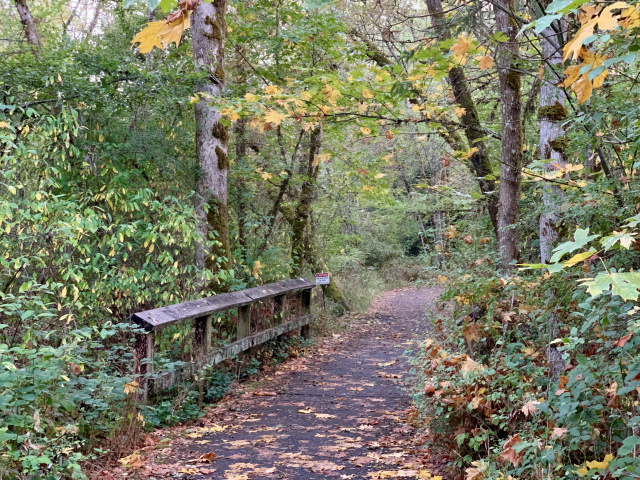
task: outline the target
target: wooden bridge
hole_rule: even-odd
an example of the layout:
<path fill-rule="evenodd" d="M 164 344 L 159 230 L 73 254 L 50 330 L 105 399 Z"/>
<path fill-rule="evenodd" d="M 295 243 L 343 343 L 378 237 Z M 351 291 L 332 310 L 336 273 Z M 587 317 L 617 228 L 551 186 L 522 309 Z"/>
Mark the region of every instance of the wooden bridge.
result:
<path fill-rule="evenodd" d="M 312 288 L 316 285 L 302 277 L 235 292 L 226 293 L 137 313 L 131 319 L 145 331 L 136 335 L 134 355 L 134 373 L 140 389 L 140 400 L 145 401 L 151 396 L 180 382 L 194 378 L 203 368 L 217 364 L 255 346 L 260 345 L 285 333 L 299 329 L 303 338 L 308 338 L 310 325 L 314 318 L 310 311 Z M 154 352 L 157 333 L 168 326 L 193 321 L 194 333 L 194 359 L 170 371 L 154 372 Z M 236 311 L 236 340 L 221 347 L 212 348 L 212 314 L 224 311 Z M 252 332 L 252 324 L 259 327 L 266 320 L 271 327 Z M 257 304 L 270 304 L 270 308 L 255 308 Z M 261 317 L 261 311 L 272 312 Z M 288 302 L 290 308 L 284 309 Z"/>

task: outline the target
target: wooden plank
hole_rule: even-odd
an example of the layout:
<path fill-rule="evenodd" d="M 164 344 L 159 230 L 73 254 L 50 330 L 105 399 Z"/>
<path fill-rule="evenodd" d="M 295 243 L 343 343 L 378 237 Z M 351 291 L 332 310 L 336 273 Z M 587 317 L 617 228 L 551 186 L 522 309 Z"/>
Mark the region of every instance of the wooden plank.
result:
<path fill-rule="evenodd" d="M 297 278 L 240 291 L 221 294 L 197 300 L 190 301 L 137 313 L 132 316 L 132 320 L 149 331 L 159 329 L 175 323 L 209 315 L 221 311 L 246 305 L 259 300 L 263 300 L 289 292 L 294 292 L 305 289 L 313 288 L 315 284 L 302 278 Z"/>
<path fill-rule="evenodd" d="M 138 384 L 138 401 L 141 403 L 146 403 L 148 399 L 149 385 L 151 381 L 146 377 L 150 374 L 153 374 L 154 368 L 154 358 L 155 336 L 154 332 L 150 332 L 146 334 L 135 334 L 134 359 L 134 379 Z"/>
<path fill-rule="evenodd" d="M 247 337 L 251 335 L 251 305 L 247 305 L 238 308 L 237 323 L 237 341 Z"/>
<path fill-rule="evenodd" d="M 178 367 L 174 371 L 161 373 L 154 379 L 149 381 L 149 395 L 155 395 L 161 391 L 171 387 L 178 383 L 191 379 L 202 369 L 204 365 L 215 365 L 255 346 L 262 344 L 287 332 L 301 328 L 313 322 L 314 318 L 313 315 L 306 315 L 284 323 L 283 323 L 272 328 L 244 338 L 211 352 L 205 356 L 203 362 L 190 362 Z"/>

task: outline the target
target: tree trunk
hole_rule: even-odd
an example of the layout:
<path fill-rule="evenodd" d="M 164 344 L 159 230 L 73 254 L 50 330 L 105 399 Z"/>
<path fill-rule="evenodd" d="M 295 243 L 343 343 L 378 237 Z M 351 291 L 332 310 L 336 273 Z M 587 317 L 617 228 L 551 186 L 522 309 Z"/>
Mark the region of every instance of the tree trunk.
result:
<path fill-rule="evenodd" d="M 502 131 L 502 143 L 500 189 L 500 199 L 498 217 L 498 241 L 501 258 L 501 266 L 507 270 L 512 268 L 511 262 L 518 259 L 519 252 L 517 223 L 519 218 L 519 207 L 521 180 L 522 158 L 521 91 L 521 75 L 517 69 L 517 63 L 518 42 L 516 38 L 518 26 L 516 21 L 511 14 L 515 11 L 515 0 L 496 0 L 494 7 L 497 30 L 504 33 L 508 40 L 499 44 L 497 58 L 501 95 Z"/>
<path fill-rule="evenodd" d="M 322 140 L 322 127 L 318 126 L 310 133 L 309 152 L 308 160 L 300 195 L 296 207 L 290 222 L 293 231 L 292 236 L 292 258 L 294 259 L 293 268 L 291 275 L 294 277 L 301 275 L 305 260 L 313 265 L 315 261 L 309 222 L 312 204 L 315 191 L 315 186 L 319 171 L 319 164 L 314 160 L 319 152 Z"/>
<path fill-rule="evenodd" d="M 34 54 L 39 55 L 42 49 L 42 48 L 33 17 L 32 16 L 26 0 L 15 0 L 16 7 L 20 18 L 27 41 L 33 48 Z"/>
<path fill-rule="evenodd" d="M 541 40 L 543 54 L 547 61 L 545 65 L 545 71 L 540 91 L 540 108 L 538 114 L 540 129 L 540 150 L 542 159 L 549 162 L 545 163 L 544 172 L 555 172 L 558 166 L 564 166 L 566 162 L 564 151 L 566 147 L 566 139 L 561 123 L 567 117 L 567 111 L 564 105 L 565 99 L 563 90 L 556 86 L 559 77 L 554 68 L 562 66 L 562 53 L 558 35 L 555 30 L 560 31 L 560 24 L 556 22 L 556 29 L 549 27 L 542 31 Z M 543 197 L 544 212 L 540 217 L 539 225 L 540 237 L 540 255 L 542 263 L 547 263 L 558 239 L 559 212 L 564 196 L 563 192 L 556 184 L 544 184 Z"/>
<path fill-rule="evenodd" d="M 196 151 L 200 166 L 200 174 L 197 187 L 198 198 L 196 206 L 200 221 L 201 234 L 206 238 L 213 234 L 215 242 L 210 252 L 206 252 L 201 244 L 197 252 L 197 262 L 200 268 L 205 268 L 214 272 L 229 269 L 231 265 L 231 257 L 229 233 L 229 218 L 227 200 L 228 150 L 228 132 L 226 127 L 219 122 L 221 115 L 217 109 L 209 105 L 209 100 L 203 99 L 195 104 L 196 136 Z M 196 93 L 205 93 L 213 97 L 220 96 L 225 87 L 224 52 L 226 29 L 225 17 L 227 6 L 226 0 L 213 0 L 215 1 L 202 3 L 195 8 L 191 18 L 193 34 L 193 57 L 196 68 L 204 70 L 208 75 L 196 85 Z"/>
<path fill-rule="evenodd" d="M 495 181 L 485 177 L 493 174 L 491 164 L 486 146 L 482 139 L 485 135 L 482 130 L 474 100 L 471 95 L 464 71 L 460 66 L 454 66 L 449 70 L 448 77 L 453 91 L 455 102 L 466 111 L 459 120 L 463 126 L 469 147 L 478 149 L 471 157 L 471 166 L 473 171 L 478 179 L 480 190 L 487 198 L 487 207 L 496 237 L 498 230 L 497 212 L 498 214 L 496 187 Z M 431 17 L 432 24 L 442 39 L 449 39 L 451 35 L 445 21 L 441 0 L 425 0 Z"/>

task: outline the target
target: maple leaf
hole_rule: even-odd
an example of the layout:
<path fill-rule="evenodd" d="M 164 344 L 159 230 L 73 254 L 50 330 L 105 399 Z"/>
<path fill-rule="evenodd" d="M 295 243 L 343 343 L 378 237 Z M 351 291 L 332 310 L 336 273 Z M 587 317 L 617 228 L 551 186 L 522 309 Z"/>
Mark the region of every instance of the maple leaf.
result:
<path fill-rule="evenodd" d="M 118 462 L 123 465 L 134 468 L 140 468 L 144 466 L 144 464 L 141 458 L 136 452 L 130 455 L 119 459 Z"/>
<path fill-rule="evenodd" d="M 466 109 L 461 107 L 455 107 L 454 110 L 455 115 L 460 118 L 464 116 L 466 113 Z"/>
<path fill-rule="evenodd" d="M 493 68 L 495 64 L 493 59 L 490 55 L 486 55 L 479 58 L 479 60 L 478 65 L 481 70 L 484 70 Z"/>
<path fill-rule="evenodd" d="M 561 438 L 565 435 L 568 430 L 565 428 L 561 428 L 557 427 L 553 429 L 552 433 L 551 438 Z"/>
<path fill-rule="evenodd" d="M 210 462 L 216 460 L 216 454 L 213 452 L 209 452 L 205 454 L 204 454 L 197 459 L 201 461 Z"/>
<path fill-rule="evenodd" d="M 124 393 L 128 395 L 136 392 L 137 390 L 138 385 L 139 385 L 137 381 L 131 381 L 133 382 L 125 383 L 123 386 Z"/>
<path fill-rule="evenodd" d="M 458 38 L 456 43 L 449 48 L 453 52 L 453 56 L 456 61 L 461 64 L 465 64 L 467 59 L 469 49 L 473 46 L 473 41 L 472 37 L 467 37 L 461 34 Z"/>
<path fill-rule="evenodd" d="M 586 74 L 581 76 L 579 80 L 574 83 L 571 87 L 571 89 L 577 95 L 578 104 L 582 104 L 588 100 L 592 94 L 593 89 L 593 85 Z"/>
<path fill-rule="evenodd" d="M 312 161 L 313 166 L 317 166 L 321 163 L 327 162 L 331 157 L 331 153 L 325 153 L 323 154 L 319 154 L 315 155 L 313 162 Z"/>
<path fill-rule="evenodd" d="M 467 357 L 461 368 L 462 373 L 478 372 L 484 370 L 485 366 L 484 365 L 474 361 L 474 360 L 467 356 Z"/>
<path fill-rule="evenodd" d="M 522 461 L 523 457 L 522 453 L 518 454 L 513 447 L 522 442 L 522 440 L 518 434 L 509 438 L 505 443 L 499 457 L 500 460 L 503 464 L 508 461 L 514 466 L 517 467 Z"/>
<path fill-rule="evenodd" d="M 275 94 L 279 93 L 279 89 L 278 86 L 274 85 L 268 85 L 264 88 L 264 92 L 267 94 Z"/>
<path fill-rule="evenodd" d="M 190 11 L 183 11 L 183 13 L 174 20 L 168 23 L 164 20 L 153 22 L 149 22 L 147 26 L 136 35 L 131 42 L 132 48 L 137 42 L 139 51 L 144 54 L 151 52 L 155 48 L 166 49 L 172 42 L 179 46 L 184 30 L 190 28 Z"/>
<path fill-rule="evenodd" d="M 342 94 L 339 90 L 335 89 L 330 85 L 326 84 L 322 89 L 322 91 L 325 95 L 327 99 L 327 101 L 333 105 L 336 105 L 337 100 L 339 99 Z"/>
<path fill-rule="evenodd" d="M 374 96 L 372 92 L 370 90 L 366 89 L 364 91 L 363 89 L 362 96 L 365 98 L 373 98 Z"/>
<path fill-rule="evenodd" d="M 264 118 L 265 122 L 268 123 L 272 123 L 276 125 L 277 127 L 286 117 L 287 116 L 281 114 L 278 112 L 274 110 L 269 110 L 266 114 Z"/>
<path fill-rule="evenodd" d="M 371 132 L 370 128 L 366 127 L 360 127 L 361 132 L 365 135 L 370 135 L 371 133 Z"/>
<path fill-rule="evenodd" d="M 465 339 L 469 342 L 476 340 L 480 340 L 482 338 L 481 333 L 482 329 L 480 325 L 476 323 L 472 323 L 468 325 L 463 329 L 463 335 Z"/>
<path fill-rule="evenodd" d="M 535 401 L 530 401 L 525 404 L 521 409 L 525 416 L 532 416 L 538 411 L 538 407 L 536 406 L 540 404 L 540 402 L 538 401 L 533 400 Z"/>

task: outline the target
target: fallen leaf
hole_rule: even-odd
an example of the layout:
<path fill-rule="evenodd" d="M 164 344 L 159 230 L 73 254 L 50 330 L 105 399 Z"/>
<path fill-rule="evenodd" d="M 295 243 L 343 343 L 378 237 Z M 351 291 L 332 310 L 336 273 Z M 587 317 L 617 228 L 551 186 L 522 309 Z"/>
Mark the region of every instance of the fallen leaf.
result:
<path fill-rule="evenodd" d="M 505 443 L 503 447 L 502 451 L 499 456 L 500 461 L 504 464 L 506 461 L 510 462 L 513 466 L 517 467 L 521 462 L 523 458 L 523 453 L 518 454 L 513 447 L 523 441 L 518 434 L 509 438 Z"/>

